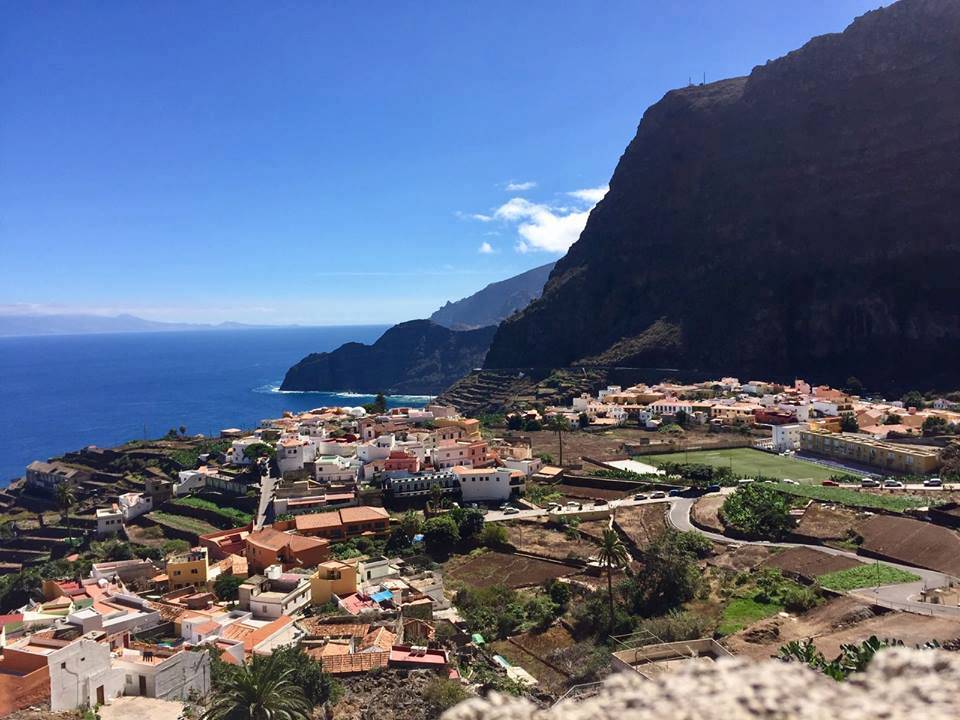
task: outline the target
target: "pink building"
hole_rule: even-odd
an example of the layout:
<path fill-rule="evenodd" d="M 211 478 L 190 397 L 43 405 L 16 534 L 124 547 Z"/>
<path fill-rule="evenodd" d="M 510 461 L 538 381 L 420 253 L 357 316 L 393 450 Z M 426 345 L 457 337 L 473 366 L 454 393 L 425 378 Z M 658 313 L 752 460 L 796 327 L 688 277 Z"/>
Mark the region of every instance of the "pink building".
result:
<path fill-rule="evenodd" d="M 440 442 L 433 452 L 433 461 L 437 469 L 448 469 L 456 466 L 471 467 L 477 467 L 485 465 L 496 459 L 495 454 L 491 452 L 486 441 L 461 442 L 453 441 Z"/>
<path fill-rule="evenodd" d="M 403 451 L 391 451 L 388 457 L 384 462 L 384 469 L 386 472 L 397 471 L 405 471 L 411 473 L 416 473 L 420 471 L 420 462 L 418 458 Z"/>

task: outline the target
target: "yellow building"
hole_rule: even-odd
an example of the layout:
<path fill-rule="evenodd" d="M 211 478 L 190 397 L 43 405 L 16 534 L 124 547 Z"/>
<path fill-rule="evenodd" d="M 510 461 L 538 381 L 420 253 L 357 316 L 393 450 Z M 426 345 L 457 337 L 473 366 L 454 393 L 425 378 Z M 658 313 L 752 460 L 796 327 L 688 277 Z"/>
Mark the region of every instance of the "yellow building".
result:
<path fill-rule="evenodd" d="M 471 418 L 439 418 L 434 420 L 435 427 L 439 429 L 450 427 L 459 427 L 463 432 L 463 437 L 458 439 L 471 440 L 478 440 L 482 437 L 480 429 L 480 420 Z"/>
<path fill-rule="evenodd" d="M 169 588 L 173 590 L 189 586 L 195 586 L 199 588 L 206 588 L 208 582 L 210 569 L 207 551 L 206 547 L 195 547 L 189 551 L 171 557 L 166 563 L 166 574 L 168 578 Z"/>
<path fill-rule="evenodd" d="M 313 604 L 320 605 L 327 603 L 336 595 L 347 595 L 357 592 L 357 568 L 356 563 L 331 560 L 317 565 L 317 572 L 310 578 L 311 588 L 311 600 Z"/>
<path fill-rule="evenodd" d="M 751 423 L 754 421 L 756 410 L 764 409 L 761 405 L 749 403 L 734 403 L 729 405 L 719 404 L 711 405 L 709 409 L 711 420 L 718 420 L 724 424 L 734 424 L 738 422 Z"/>
<path fill-rule="evenodd" d="M 941 465 L 938 448 L 929 446 L 901 444 L 878 440 L 866 435 L 851 433 L 831 433 L 820 430 L 800 430 L 800 449 L 807 452 L 857 464 L 875 467 L 892 473 L 920 475 L 935 472 Z"/>

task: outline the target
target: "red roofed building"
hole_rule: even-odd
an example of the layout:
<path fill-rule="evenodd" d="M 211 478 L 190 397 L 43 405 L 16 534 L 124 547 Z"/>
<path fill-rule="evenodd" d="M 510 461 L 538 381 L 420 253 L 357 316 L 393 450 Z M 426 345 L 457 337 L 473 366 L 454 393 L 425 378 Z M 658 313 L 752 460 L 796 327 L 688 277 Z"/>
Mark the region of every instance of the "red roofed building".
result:
<path fill-rule="evenodd" d="M 250 573 L 261 573 L 270 565 L 280 564 L 286 569 L 294 567 L 314 567 L 330 558 L 329 542 L 324 539 L 282 532 L 273 528 L 265 528 L 246 537 L 246 556 Z"/>
<path fill-rule="evenodd" d="M 341 541 L 362 535 L 385 535 L 389 530 L 389 514 L 382 508 L 366 506 L 341 508 L 337 511 L 296 516 L 294 522 L 296 530 L 303 535 L 326 538 L 332 541 Z"/>
<path fill-rule="evenodd" d="M 232 554 L 243 555 L 246 547 L 245 540 L 252 530 L 249 526 L 224 530 L 199 536 L 199 545 L 207 548 L 210 559 L 221 560 Z"/>
<path fill-rule="evenodd" d="M 449 658 L 446 650 L 437 648 L 428 648 L 420 646 L 400 645 L 394 645 L 389 654 L 389 666 L 412 669 L 417 668 L 425 668 L 446 671 L 449 663 Z"/>

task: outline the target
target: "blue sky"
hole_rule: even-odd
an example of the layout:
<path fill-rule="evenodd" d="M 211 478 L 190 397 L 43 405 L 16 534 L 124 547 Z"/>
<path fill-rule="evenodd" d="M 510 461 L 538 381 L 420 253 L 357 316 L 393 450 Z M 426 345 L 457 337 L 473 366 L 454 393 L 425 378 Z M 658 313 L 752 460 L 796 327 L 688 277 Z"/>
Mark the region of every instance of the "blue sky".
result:
<path fill-rule="evenodd" d="M 741 74 L 804 43 L 810 36 L 842 30 L 854 17 L 879 5 L 878 0 L 754 0 L 651 2 L 190 2 L 20 3 L 3 0 L 0 11 L 0 312 L 129 312 L 160 320 L 333 324 L 394 322 L 421 316 L 486 284 L 557 258 L 575 237 L 647 107 L 673 87 Z"/>

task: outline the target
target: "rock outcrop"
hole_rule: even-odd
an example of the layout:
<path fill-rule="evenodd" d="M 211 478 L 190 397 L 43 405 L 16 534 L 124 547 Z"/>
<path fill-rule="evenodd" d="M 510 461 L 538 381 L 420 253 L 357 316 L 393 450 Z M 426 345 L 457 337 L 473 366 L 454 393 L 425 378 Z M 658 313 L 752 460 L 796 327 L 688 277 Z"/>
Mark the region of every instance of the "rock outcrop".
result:
<path fill-rule="evenodd" d="M 287 371 L 280 390 L 289 391 L 350 391 L 366 393 L 411 394 L 436 394 L 482 363 L 495 329 L 490 327 L 467 331 L 454 331 L 427 320 L 414 320 L 391 327 L 372 345 L 348 343 L 331 352 L 310 354 Z"/>
<path fill-rule="evenodd" d="M 489 284 L 481 290 L 463 299 L 447 303 L 430 316 L 430 320 L 449 328 L 457 330 L 472 329 L 498 324 L 516 312 L 526 307 L 535 299 L 539 297 L 555 263 L 550 263 L 535 268 L 505 280 Z"/>
<path fill-rule="evenodd" d="M 748 76 L 672 91 L 647 110 L 611 179 L 609 192 L 593 211 L 582 235 L 555 267 L 540 299 L 501 324 L 485 361 L 489 369 L 512 369 L 567 366 L 667 367 L 788 379 L 799 375 L 839 383 L 852 374 L 878 390 L 960 386 L 960 4 L 954 0 L 903 0 L 858 18 L 844 32 L 814 38 L 799 50 L 755 68 Z"/>
<path fill-rule="evenodd" d="M 864 671 L 841 683 L 799 664 L 772 660 L 756 663 L 738 659 L 703 664 L 691 663 L 653 681 L 628 672 L 610 676 L 597 696 L 581 702 L 567 701 L 543 711 L 528 701 L 499 695 L 467 700 L 443 714 L 443 720 L 784 720 L 825 720 L 832 717 L 847 720 L 875 720 L 879 718 L 923 718 L 927 720 L 947 720 L 960 716 L 960 656 L 942 651 L 899 648 L 881 651 Z"/>
<path fill-rule="evenodd" d="M 487 286 L 473 295 L 454 302 L 448 302 L 427 320 L 408 321 L 390 328 L 371 346 L 349 342 L 331 352 L 310 354 L 287 371 L 280 390 L 299 391 L 352 391 L 370 393 L 433 395 L 439 393 L 472 370 L 481 366 L 497 324 L 538 297 L 554 264 L 550 263 Z"/>

